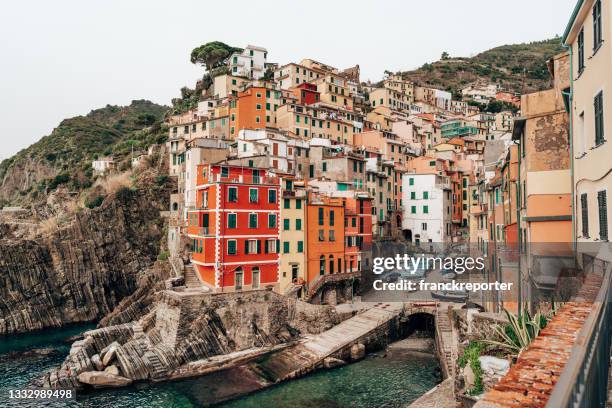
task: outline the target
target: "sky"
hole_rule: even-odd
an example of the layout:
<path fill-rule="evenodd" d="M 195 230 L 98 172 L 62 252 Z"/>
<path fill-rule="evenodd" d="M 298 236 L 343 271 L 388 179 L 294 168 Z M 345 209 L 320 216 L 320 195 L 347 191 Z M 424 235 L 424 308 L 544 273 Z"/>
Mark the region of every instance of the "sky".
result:
<path fill-rule="evenodd" d="M 240 48 L 250 44 L 268 48 L 268 61 L 282 64 L 312 58 L 342 69 L 359 63 L 362 80 L 379 80 L 385 71 L 409 70 L 438 59 L 444 50 L 452 56 L 469 56 L 500 45 L 548 39 L 563 32 L 576 0 L 428 0 L 309 0 L 233 1 L 149 0 L 21 0 L 4 3 L 0 19 L 0 161 L 7 158 L 48 134 L 65 118 L 87 114 L 90 110 L 108 105 L 127 105 L 134 99 L 147 99 L 167 106 L 183 85 L 193 87 L 204 68 L 190 64 L 189 57 L 192 48 L 216 39 Z"/>

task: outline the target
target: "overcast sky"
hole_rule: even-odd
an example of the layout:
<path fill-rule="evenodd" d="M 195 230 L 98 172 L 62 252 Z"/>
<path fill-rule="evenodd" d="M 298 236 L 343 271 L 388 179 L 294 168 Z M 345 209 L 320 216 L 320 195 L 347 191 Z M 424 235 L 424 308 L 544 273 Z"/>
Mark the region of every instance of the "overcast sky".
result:
<path fill-rule="evenodd" d="M 426 2 L 413 0 L 307 0 L 250 1 L 114 0 L 65 0 L 41 1 L 20 0 L 5 3 L 0 14 L 0 70 L 0 160 L 7 158 L 51 132 L 62 119 L 87 113 L 92 109 L 110 104 L 123 105 L 134 99 L 147 99 L 167 105 L 183 85 L 192 86 L 203 70 L 189 63 L 189 52 L 196 46 L 216 39 L 241 48 L 249 44 L 267 47 L 269 61 L 285 63 L 308 57 L 342 68 L 359 63 L 363 80 L 381 78 L 384 70 L 408 70 L 437 59 L 444 50 L 452 56 L 468 56 L 499 45 L 546 39 L 563 32 L 576 0 L 430 0 Z"/>

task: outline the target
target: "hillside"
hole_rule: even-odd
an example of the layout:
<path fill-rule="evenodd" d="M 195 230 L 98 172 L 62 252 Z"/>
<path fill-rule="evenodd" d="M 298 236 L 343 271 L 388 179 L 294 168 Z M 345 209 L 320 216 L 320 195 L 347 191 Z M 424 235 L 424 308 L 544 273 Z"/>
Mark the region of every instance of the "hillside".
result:
<path fill-rule="evenodd" d="M 121 107 L 108 105 L 103 108 L 94 110 L 84 116 L 79 116 L 63 120 L 51 133 L 32 145 L 0 163 L 0 205 L 11 204 L 26 205 L 40 198 L 60 185 L 64 185 L 72 191 L 78 191 L 90 186 L 93 180 L 92 176 L 91 161 L 100 156 L 113 155 L 120 166 L 127 166 L 130 152 L 147 149 L 151 144 L 163 142 L 165 135 L 161 122 L 169 108 L 144 100 L 135 100 L 128 106 Z"/>
<path fill-rule="evenodd" d="M 450 91 L 456 94 L 460 89 L 477 80 L 500 84 L 503 88 L 520 93 L 527 93 L 548 88 L 551 84 L 547 70 L 546 61 L 551 57 L 564 51 L 559 38 L 554 38 L 549 40 L 520 44 L 505 45 L 488 50 L 470 58 L 448 58 L 435 62 L 425 64 L 418 69 L 402 73 L 403 77 L 422 85 L 429 85 Z"/>

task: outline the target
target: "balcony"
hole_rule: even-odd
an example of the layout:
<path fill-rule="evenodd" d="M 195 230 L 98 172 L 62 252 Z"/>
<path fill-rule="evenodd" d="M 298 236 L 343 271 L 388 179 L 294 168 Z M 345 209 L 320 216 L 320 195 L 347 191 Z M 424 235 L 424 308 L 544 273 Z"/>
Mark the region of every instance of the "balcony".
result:
<path fill-rule="evenodd" d="M 212 182 L 234 183 L 243 184 L 255 184 L 278 185 L 280 180 L 274 176 L 257 176 L 247 175 L 229 176 L 223 177 L 219 174 L 217 174 L 212 177 Z"/>

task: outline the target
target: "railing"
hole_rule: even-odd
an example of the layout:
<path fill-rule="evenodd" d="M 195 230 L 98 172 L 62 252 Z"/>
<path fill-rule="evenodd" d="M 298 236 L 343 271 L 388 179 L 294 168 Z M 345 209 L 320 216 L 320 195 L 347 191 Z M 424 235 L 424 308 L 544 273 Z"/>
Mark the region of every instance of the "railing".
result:
<path fill-rule="evenodd" d="M 608 270 L 606 263 L 604 263 L 604 278 L 591 312 L 581 330 L 575 342 L 570 356 L 558 381 L 555 386 L 546 406 L 548 408 L 570 407 L 575 408 L 604 407 L 608 397 L 607 387 L 610 364 L 610 354 L 612 338 L 612 271 Z"/>

